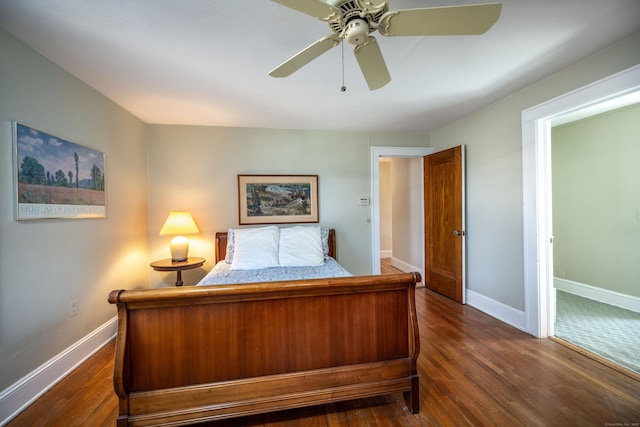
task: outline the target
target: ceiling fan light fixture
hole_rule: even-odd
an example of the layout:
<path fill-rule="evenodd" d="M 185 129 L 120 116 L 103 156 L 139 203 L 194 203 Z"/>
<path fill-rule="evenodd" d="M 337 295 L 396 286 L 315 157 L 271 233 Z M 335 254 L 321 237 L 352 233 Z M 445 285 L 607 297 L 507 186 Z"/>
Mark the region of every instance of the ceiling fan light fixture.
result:
<path fill-rule="evenodd" d="M 368 39 L 369 29 L 368 23 L 362 19 L 354 19 L 349 22 L 345 28 L 344 37 L 350 44 L 355 45 L 359 45 L 363 43 Z"/>

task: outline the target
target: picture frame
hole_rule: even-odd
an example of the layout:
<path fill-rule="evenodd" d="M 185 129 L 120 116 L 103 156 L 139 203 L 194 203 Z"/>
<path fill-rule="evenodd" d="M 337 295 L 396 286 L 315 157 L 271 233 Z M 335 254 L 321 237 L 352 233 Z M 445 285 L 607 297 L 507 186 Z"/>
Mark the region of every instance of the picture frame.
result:
<path fill-rule="evenodd" d="M 15 214 L 17 220 L 51 219 L 56 218 L 106 218 L 105 159 L 104 153 L 63 139 L 17 122 L 12 122 L 14 152 Z"/>
<path fill-rule="evenodd" d="M 319 222 L 318 190 L 318 175 L 238 175 L 239 225 L 255 224 L 314 223 Z"/>

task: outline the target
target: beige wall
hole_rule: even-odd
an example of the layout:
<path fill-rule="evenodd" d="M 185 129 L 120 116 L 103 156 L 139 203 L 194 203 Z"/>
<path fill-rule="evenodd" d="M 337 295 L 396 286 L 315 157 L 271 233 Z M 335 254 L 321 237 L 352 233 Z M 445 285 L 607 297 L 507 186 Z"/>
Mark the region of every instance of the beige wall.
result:
<path fill-rule="evenodd" d="M 480 294 L 519 310 L 524 310 L 523 219 L 522 136 L 521 115 L 524 110 L 640 63 L 640 33 L 576 64 L 572 65 L 465 118 L 431 134 L 432 142 L 435 151 L 463 144 L 467 146 L 467 264 L 468 288 Z"/>
<path fill-rule="evenodd" d="M 423 239 L 420 232 L 423 228 L 424 218 L 423 220 L 422 164 L 423 160 L 419 158 L 392 158 L 391 162 L 392 190 L 393 204 L 392 208 L 393 224 L 393 258 L 404 264 L 409 265 L 421 270 L 424 262 L 422 256 L 424 252 L 422 247 Z"/>
<path fill-rule="evenodd" d="M 392 217 L 393 196 L 391 190 L 392 179 L 391 178 L 391 159 L 388 158 L 380 161 L 379 166 L 380 219 L 380 250 L 388 254 L 393 255 L 393 230 L 392 226 L 393 216 Z"/>
<path fill-rule="evenodd" d="M 640 298 L 640 189 L 640 105 L 634 105 L 557 127 L 552 129 L 554 269 L 556 277 Z"/>
<path fill-rule="evenodd" d="M 0 29 L 0 220 L 0 391 L 5 389 L 115 316 L 117 311 L 106 300 L 108 292 L 119 287 L 148 287 L 147 222 L 147 187 L 145 124 Z M 14 221 L 13 154 L 11 124 L 13 120 L 64 139 L 105 152 L 106 158 L 107 219 Z M 78 316 L 69 317 L 69 301 L 78 299 Z"/>
<path fill-rule="evenodd" d="M 169 238 L 156 235 L 170 210 L 183 209 L 191 211 L 202 233 L 191 239 L 190 254 L 207 258 L 205 269 L 185 272 L 183 277 L 187 283 L 194 283 L 211 268 L 214 258 L 213 238 L 215 232 L 238 226 L 237 174 L 319 174 L 320 224 L 337 230 L 338 259 L 352 274 L 371 274 L 371 241 L 370 206 L 359 206 L 359 197 L 371 197 L 370 168 L 372 146 L 426 146 L 427 136 L 416 134 L 377 135 L 358 132 L 337 132 L 156 125 L 149 125 L 149 233 L 150 253 L 152 258 L 166 258 Z M 176 278 L 171 274 L 153 272 L 151 276 L 152 286 L 170 286 Z"/>
<path fill-rule="evenodd" d="M 392 255 L 392 264 L 400 269 L 410 271 L 423 269 L 423 239 L 420 232 L 423 228 L 422 158 L 413 158 L 391 157 L 380 162 L 379 168 L 380 190 L 380 243 L 381 251 L 390 251 Z"/>

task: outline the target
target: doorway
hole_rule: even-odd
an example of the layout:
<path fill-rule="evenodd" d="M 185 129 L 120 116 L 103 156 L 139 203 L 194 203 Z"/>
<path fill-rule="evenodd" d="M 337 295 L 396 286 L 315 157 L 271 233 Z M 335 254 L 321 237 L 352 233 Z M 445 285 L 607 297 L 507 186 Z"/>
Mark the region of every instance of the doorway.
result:
<path fill-rule="evenodd" d="M 640 375 L 640 355 L 636 352 L 640 345 L 640 299 L 636 278 L 640 273 L 638 239 L 639 235 L 638 198 L 633 196 L 640 193 L 640 172 L 637 168 L 637 161 L 640 157 L 640 123 L 640 104 L 633 104 L 579 120 L 552 127 L 552 192 L 553 244 L 553 292 L 556 300 L 555 320 L 550 331 L 563 344 L 571 344 L 616 364 L 633 370 Z"/>
<path fill-rule="evenodd" d="M 553 245 L 551 193 L 551 126 L 590 116 L 611 109 L 640 102 L 640 64 L 579 89 L 524 111 L 522 116 L 523 138 L 523 208 L 524 240 L 525 306 L 526 331 L 542 339 L 553 334 L 556 306 L 555 292 L 553 285 Z"/>
<path fill-rule="evenodd" d="M 420 160 L 427 155 L 433 153 L 433 148 L 429 147 L 371 147 L 371 180 L 372 186 L 371 193 L 372 197 L 371 210 L 371 214 L 372 252 L 371 256 L 372 274 L 380 274 L 381 270 L 381 204 L 380 165 L 381 159 L 412 159 L 419 158 Z M 414 267 L 419 267 L 422 275 L 424 268 L 424 225 L 422 220 L 419 225 L 413 225 L 410 227 L 419 229 L 411 229 L 410 232 L 421 236 L 420 241 L 421 254 L 419 259 L 421 260 L 420 264 Z M 424 218 L 424 212 L 422 184 L 420 184 L 418 196 L 419 204 L 420 218 Z M 424 172 L 422 162 L 420 162 L 420 176 L 423 176 Z"/>

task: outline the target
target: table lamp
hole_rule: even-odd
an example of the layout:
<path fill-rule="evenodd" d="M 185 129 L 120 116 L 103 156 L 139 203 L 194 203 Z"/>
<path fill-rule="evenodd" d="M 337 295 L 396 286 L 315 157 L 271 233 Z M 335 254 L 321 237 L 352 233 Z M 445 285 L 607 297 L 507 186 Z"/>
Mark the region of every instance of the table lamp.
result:
<path fill-rule="evenodd" d="M 160 231 L 159 235 L 177 235 L 171 240 L 170 249 L 172 262 L 179 262 L 186 261 L 188 257 L 189 240 L 182 235 L 189 234 L 199 233 L 199 230 L 190 213 L 186 211 L 172 211 L 169 215 Z"/>

